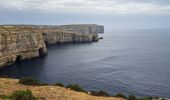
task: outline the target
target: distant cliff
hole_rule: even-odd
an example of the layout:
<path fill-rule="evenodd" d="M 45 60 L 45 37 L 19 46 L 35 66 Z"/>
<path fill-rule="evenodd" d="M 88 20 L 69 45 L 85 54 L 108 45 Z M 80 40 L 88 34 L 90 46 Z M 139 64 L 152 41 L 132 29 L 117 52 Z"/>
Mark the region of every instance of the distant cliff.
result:
<path fill-rule="evenodd" d="M 98 35 L 96 34 L 85 34 L 73 32 L 66 31 L 59 29 L 45 29 L 43 32 L 43 34 L 44 40 L 46 44 L 52 44 L 67 43 L 76 43 L 85 42 L 89 42 L 98 41 Z"/>
<path fill-rule="evenodd" d="M 51 44 L 66 43 L 70 43 L 89 42 L 98 41 L 98 33 L 100 33 L 104 32 L 104 27 L 93 24 L 91 25 L 87 24 L 81 25 L 64 25 L 60 26 L 42 25 L 10 25 L 0 26 L 0 68 L 2 68 L 2 66 L 7 66 L 15 63 L 19 63 L 23 60 L 29 59 L 45 55 L 47 52 L 46 44 L 50 45 Z"/>
<path fill-rule="evenodd" d="M 65 25 L 57 26 L 61 29 L 63 29 L 71 32 L 82 33 L 87 34 L 91 34 L 104 33 L 104 26 L 100 25 L 92 24 L 75 24 L 73 25 Z"/>

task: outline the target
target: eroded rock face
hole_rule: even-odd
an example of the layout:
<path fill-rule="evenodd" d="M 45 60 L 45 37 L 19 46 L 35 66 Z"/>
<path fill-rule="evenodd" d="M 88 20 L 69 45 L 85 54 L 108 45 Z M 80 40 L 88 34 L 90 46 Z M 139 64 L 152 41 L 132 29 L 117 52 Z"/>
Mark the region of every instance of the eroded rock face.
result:
<path fill-rule="evenodd" d="M 11 27 L 5 26 L 1 26 L 0 29 L 0 66 L 5 66 L 13 64 L 17 62 L 19 62 L 26 59 L 30 59 L 42 55 L 41 53 L 47 54 L 47 49 L 45 44 L 43 38 L 41 31 L 36 30 L 29 28 L 22 28 L 10 26 Z M 42 50 L 41 52 L 39 51 Z"/>
<path fill-rule="evenodd" d="M 94 37 L 98 36 L 97 35 L 91 34 L 83 34 L 74 32 L 70 32 L 58 29 L 53 29 L 55 30 L 50 29 L 50 30 L 47 29 L 43 31 L 43 35 L 45 43 L 51 45 L 49 44 L 64 43 L 72 43 L 87 42 L 92 42 Z"/>
<path fill-rule="evenodd" d="M 53 26 L 41 26 L 44 27 L 44 31 L 43 36 L 46 44 L 65 43 L 70 42 L 76 43 L 83 42 L 89 42 L 98 41 L 98 33 L 104 33 L 104 26 L 92 24 L 79 24 L 77 25 L 69 25 Z"/>
<path fill-rule="evenodd" d="M 61 29 L 63 29 L 70 32 L 73 32 L 85 34 L 91 34 L 104 33 L 104 26 L 100 25 L 92 24 L 76 24 L 74 25 L 65 25 L 57 26 Z"/>

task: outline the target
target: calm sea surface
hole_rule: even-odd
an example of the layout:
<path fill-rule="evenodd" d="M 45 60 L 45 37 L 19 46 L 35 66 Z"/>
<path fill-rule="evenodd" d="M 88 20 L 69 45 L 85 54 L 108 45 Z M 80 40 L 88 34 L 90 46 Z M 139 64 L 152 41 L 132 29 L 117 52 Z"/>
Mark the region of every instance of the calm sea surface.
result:
<path fill-rule="evenodd" d="M 77 83 L 84 88 L 88 90 L 103 90 L 108 91 L 111 95 L 119 92 L 127 94 L 131 94 L 139 96 L 153 96 L 170 97 L 170 30 L 160 30 L 127 30 L 106 32 L 102 35 L 104 39 L 100 41 L 95 43 L 77 44 L 66 44 L 57 46 L 50 46 L 48 52 L 48 56 L 40 59 L 36 59 L 29 61 L 23 62 L 21 66 L 14 65 L 6 68 L 0 71 L 0 75 L 8 75 L 16 78 L 27 77 L 33 77 L 43 82 L 51 83 L 60 82 L 64 83 L 65 85 Z"/>

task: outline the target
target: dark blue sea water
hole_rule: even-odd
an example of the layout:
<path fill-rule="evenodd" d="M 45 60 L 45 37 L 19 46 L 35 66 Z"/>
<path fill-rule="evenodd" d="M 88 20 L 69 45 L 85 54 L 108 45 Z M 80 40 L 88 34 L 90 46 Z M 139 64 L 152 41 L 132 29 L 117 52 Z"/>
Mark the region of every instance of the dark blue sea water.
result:
<path fill-rule="evenodd" d="M 0 71 L 0 75 L 8 75 L 17 78 L 26 77 L 31 76 L 41 81 L 49 83 L 61 82 L 67 85 L 67 84 L 76 83 L 80 85 L 84 88 L 88 90 L 103 90 L 107 91 L 111 94 L 115 94 L 119 92 L 127 94 L 131 94 L 139 96 L 153 96 L 170 97 L 170 30 L 164 29 L 160 30 L 156 29 L 154 30 L 126 30 L 105 32 L 105 34 L 101 35 L 105 38 L 98 42 L 93 43 L 77 44 L 69 44 L 59 45 L 49 47 L 48 56 L 40 59 L 36 59 L 29 61 L 23 62 L 21 66 L 14 65 L 6 68 Z"/>

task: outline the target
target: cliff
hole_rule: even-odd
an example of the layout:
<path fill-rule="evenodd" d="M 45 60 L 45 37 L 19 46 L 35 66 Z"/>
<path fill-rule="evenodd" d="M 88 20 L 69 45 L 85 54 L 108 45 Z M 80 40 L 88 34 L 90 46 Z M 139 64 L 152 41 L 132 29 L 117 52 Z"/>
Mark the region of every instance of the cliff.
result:
<path fill-rule="evenodd" d="M 125 100 L 121 98 L 109 97 L 98 97 L 89 95 L 85 93 L 80 92 L 76 92 L 68 89 L 56 86 L 28 86 L 22 85 L 17 82 L 20 80 L 16 79 L 12 79 L 0 78 L 0 95 L 9 95 L 13 93 L 14 91 L 19 90 L 24 90 L 28 89 L 32 91 L 34 96 L 41 98 L 44 98 L 41 100 Z"/>
<path fill-rule="evenodd" d="M 69 25 L 53 26 L 42 26 L 40 27 L 44 29 L 43 36 L 46 44 L 65 43 L 70 42 L 76 43 L 83 42 L 87 42 L 98 41 L 98 33 L 104 33 L 104 26 L 92 24 L 78 24 L 76 25 Z"/>
<path fill-rule="evenodd" d="M 58 26 L 58 28 L 66 30 L 72 32 L 80 33 L 87 34 L 93 34 L 104 33 L 104 26 L 100 25 L 92 24 L 75 24 L 73 25 L 62 25 Z"/>
<path fill-rule="evenodd" d="M 41 56 L 47 53 L 47 49 L 43 39 L 42 33 L 39 31 L 31 28 L 23 27 L 25 28 L 10 26 L 1 26 L 0 29 L 0 66 L 5 66 L 10 65 L 16 63 L 20 63 L 22 60 L 29 59 L 36 57 Z"/>
<path fill-rule="evenodd" d="M 66 43 L 75 43 L 84 42 L 88 42 L 97 41 L 97 35 L 93 34 L 83 34 L 74 32 L 70 32 L 60 29 L 45 29 L 43 32 L 43 34 L 44 40 L 46 44 Z"/>

